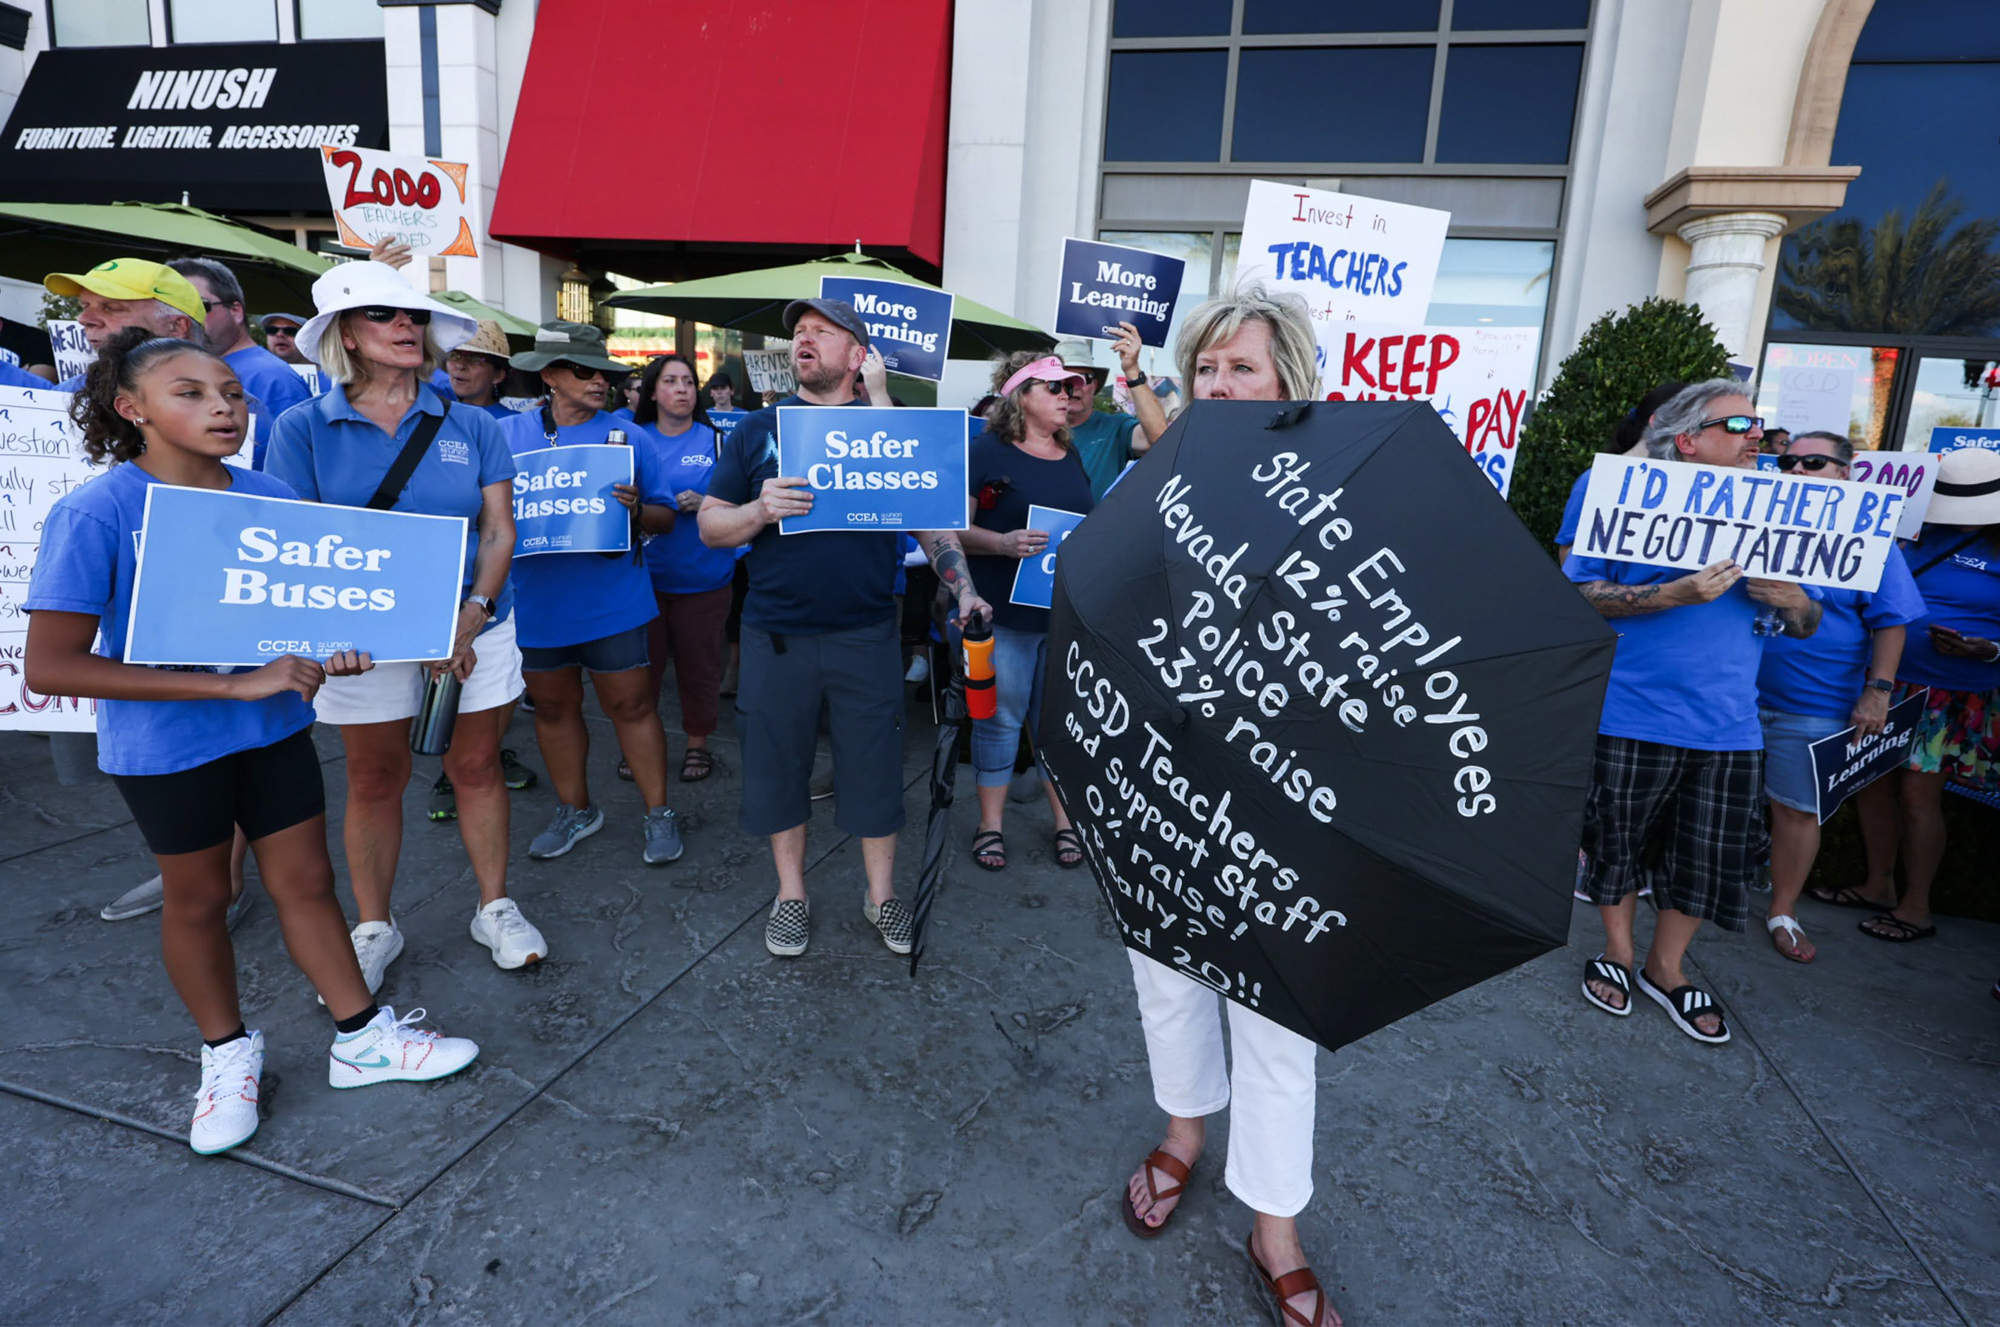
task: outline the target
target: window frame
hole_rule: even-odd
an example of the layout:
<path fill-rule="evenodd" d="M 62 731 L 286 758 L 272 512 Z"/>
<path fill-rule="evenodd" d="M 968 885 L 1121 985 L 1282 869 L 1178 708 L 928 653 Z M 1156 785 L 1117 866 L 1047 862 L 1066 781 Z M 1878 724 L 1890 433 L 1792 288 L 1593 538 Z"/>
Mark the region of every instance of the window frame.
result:
<path fill-rule="evenodd" d="M 1866 333 L 1787 329 L 1767 332 L 1758 355 L 1757 375 L 1750 385 L 1753 391 L 1761 389 L 1761 375 L 1767 348 L 1777 344 L 1851 346 L 1864 348 L 1889 347 L 1900 352 L 1891 384 L 1883 429 L 1884 451 L 1904 450 L 1901 444 L 1909 422 L 1916 390 L 1917 364 L 1925 358 L 1967 359 L 1984 358 L 2000 362 L 2000 337 L 1947 337 L 1884 333 Z"/>
<path fill-rule="evenodd" d="M 64 45 L 57 40 L 59 31 L 56 22 L 56 9 L 64 0 L 44 0 L 42 11 L 44 30 L 48 35 L 49 49 L 123 49 L 154 45 L 152 4 L 146 4 L 146 33 L 142 40 L 131 42 L 102 44 Z"/>
<path fill-rule="evenodd" d="M 160 11 L 166 34 L 166 45 L 219 45 L 248 40 L 262 44 L 276 44 L 282 36 L 281 9 L 289 5 L 296 7 L 297 0 L 231 0 L 234 6 L 269 4 L 274 28 L 270 38 L 233 38 L 217 41 L 197 39 L 183 39 L 175 34 L 173 13 L 175 0 L 164 0 Z"/>
<path fill-rule="evenodd" d="M 280 5 L 291 10 L 293 41 L 299 44 L 336 41 L 373 40 L 383 40 L 382 36 L 355 37 L 351 36 L 325 37 L 307 37 L 304 32 L 304 18 L 305 0 L 279 0 Z M 426 10 L 435 9 L 434 5 L 429 4 L 422 6 Z M 371 4 L 376 0 L 369 0 Z"/>

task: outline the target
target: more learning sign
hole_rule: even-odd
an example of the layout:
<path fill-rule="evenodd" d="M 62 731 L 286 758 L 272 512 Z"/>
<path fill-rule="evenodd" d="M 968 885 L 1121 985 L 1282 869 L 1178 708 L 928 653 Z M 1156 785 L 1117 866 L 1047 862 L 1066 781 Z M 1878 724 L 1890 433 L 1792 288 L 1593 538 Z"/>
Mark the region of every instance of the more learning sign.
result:
<path fill-rule="evenodd" d="M 1318 328 L 1321 344 L 1331 348 L 1330 333 L 1342 322 L 1362 322 L 1409 326 L 1423 323 L 1430 302 L 1450 216 L 1447 212 L 1256 179 L 1251 185 L 1244 218 L 1236 283 L 1255 278 L 1274 290 L 1293 292 L 1303 297 Z"/>
<path fill-rule="evenodd" d="M 819 297 L 851 303 L 869 330 L 871 344 L 882 355 L 886 369 L 903 375 L 933 381 L 942 380 L 949 344 L 955 298 L 952 294 L 909 283 L 867 278 L 822 276 Z"/>
<path fill-rule="evenodd" d="M 1894 487 L 1743 469 L 1600 454 L 1594 460 L 1572 555 L 1695 570 L 1724 559 L 1733 560 L 1751 577 L 1867 591 L 1876 589 L 1908 495 Z"/>
<path fill-rule="evenodd" d="M 515 557 L 557 553 L 628 551 L 631 546 L 631 517 L 612 491 L 614 486 L 634 484 L 634 452 L 629 445 L 575 445 L 539 449 L 516 454 L 517 472 L 513 482 L 516 535 Z"/>
<path fill-rule="evenodd" d="M 344 650 L 368 651 L 378 663 L 442 660 L 451 656 L 467 537 L 465 519 L 356 508 L 158 484 L 149 486 L 124 657 L 137 665 L 257 666 L 288 654 L 321 659 Z M 147 553 L 156 548 L 161 554 L 150 575 Z"/>
<path fill-rule="evenodd" d="M 788 407 L 777 410 L 780 475 L 805 478 L 815 501 L 808 515 L 783 519 L 779 527 L 783 535 L 820 531 L 965 529 L 968 515 L 968 424 L 964 410 L 932 408 L 858 408 L 826 409 Z"/>
<path fill-rule="evenodd" d="M 1119 322 L 1128 321 L 1138 328 L 1143 345 L 1165 347 L 1185 273 L 1186 261 L 1138 248 L 1068 237 L 1063 242 L 1059 283 L 1053 325 L 1057 337 L 1116 339 Z"/>
<path fill-rule="evenodd" d="M 324 146 L 319 149 L 329 198 L 341 244 L 365 249 L 385 239 L 408 245 L 417 260 L 438 256 L 477 257 L 472 220 L 476 212 L 468 199 L 466 165 L 368 148 Z M 419 260 L 405 269 L 428 280 L 428 265 Z"/>
<path fill-rule="evenodd" d="M 1813 770 L 1818 821 L 1823 825 L 1850 796 L 1902 764 L 1928 701 L 1928 693 L 1922 692 L 1907 697 L 1891 708 L 1880 733 L 1860 738 L 1852 726 L 1808 745 Z"/>

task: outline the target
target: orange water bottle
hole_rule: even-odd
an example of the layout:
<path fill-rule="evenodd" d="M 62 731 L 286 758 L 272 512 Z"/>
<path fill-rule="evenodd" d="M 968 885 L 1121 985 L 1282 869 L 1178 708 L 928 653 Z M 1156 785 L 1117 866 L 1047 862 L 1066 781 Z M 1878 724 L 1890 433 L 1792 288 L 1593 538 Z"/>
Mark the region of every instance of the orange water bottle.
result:
<path fill-rule="evenodd" d="M 997 696 L 993 666 L 993 632 L 982 616 L 974 616 L 962 632 L 966 711 L 972 719 L 991 719 L 997 714 Z"/>

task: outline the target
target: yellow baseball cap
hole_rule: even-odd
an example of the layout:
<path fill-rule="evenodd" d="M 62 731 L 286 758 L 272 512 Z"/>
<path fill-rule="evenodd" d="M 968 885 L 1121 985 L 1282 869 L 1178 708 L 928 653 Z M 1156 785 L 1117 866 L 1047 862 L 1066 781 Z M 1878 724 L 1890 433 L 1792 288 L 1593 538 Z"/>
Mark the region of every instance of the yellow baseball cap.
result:
<path fill-rule="evenodd" d="M 81 274 L 53 273 L 44 278 L 44 288 L 60 296 L 74 296 L 86 290 L 107 299 L 131 300 L 158 299 L 188 316 L 199 326 L 205 323 L 206 309 L 199 294 L 186 277 L 164 265 L 146 260 L 128 257 L 108 260 Z"/>

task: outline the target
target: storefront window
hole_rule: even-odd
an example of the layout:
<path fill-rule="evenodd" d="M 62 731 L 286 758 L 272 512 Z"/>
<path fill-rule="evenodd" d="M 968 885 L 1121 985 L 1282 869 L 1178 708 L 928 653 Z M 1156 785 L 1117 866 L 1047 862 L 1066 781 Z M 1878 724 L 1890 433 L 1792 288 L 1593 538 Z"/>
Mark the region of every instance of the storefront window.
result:
<path fill-rule="evenodd" d="M 1581 29 L 1588 27 L 1590 0 L 1455 0 L 1452 23 L 1455 32 L 1483 30 Z"/>
<path fill-rule="evenodd" d="M 175 44 L 250 41 L 275 41 L 278 35 L 276 0 L 169 0 L 170 39 Z"/>
<path fill-rule="evenodd" d="M 1234 161 L 1422 162 L 1436 50 L 1434 46 L 1246 49 L 1241 54 L 1231 152 Z"/>
<path fill-rule="evenodd" d="M 1583 46 L 1526 44 L 1477 46 L 1453 44 L 1448 51 L 1436 161 L 1459 163 L 1565 164 L 1569 158 L 1572 127 L 1582 65 Z"/>
<path fill-rule="evenodd" d="M 1356 33 L 1434 31 L 1438 28 L 1439 0 L 1352 0 L 1331 4 L 1324 0 L 1244 0 L 1243 31 L 1248 34 Z"/>
<path fill-rule="evenodd" d="M 1881 449 L 1900 352 L 1892 347 L 1777 342 L 1766 345 L 1758 378 L 1755 405 L 1767 428 L 1785 428 L 1794 434 L 1812 431 L 1829 431 L 1846 435 L 1857 449 Z"/>
<path fill-rule="evenodd" d="M 147 0 L 51 0 L 54 45 L 69 46 L 146 45 L 151 41 Z"/>
<path fill-rule="evenodd" d="M 1219 158 L 1228 52 L 1218 50 L 1136 51 L 1113 54 L 1110 65 L 1109 107 L 1105 135 L 1104 159 L 1115 161 L 1213 161 Z"/>
<path fill-rule="evenodd" d="M 375 0 L 297 0 L 299 37 L 304 40 L 364 38 L 381 38 L 384 33 L 382 10 Z"/>
<path fill-rule="evenodd" d="M 1116 38 L 1133 38 L 1224 35 L 1230 31 L 1232 0 L 1126 0 L 1116 6 L 1112 35 Z"/>
<path fill-rule="evenodd" d="M 1425 323 L 1434 326 L 1541 326 L 1545 317 L 1555 246 L 1552 241 L 1457 238 L 1446 239 Z"/>
<path fill-rule="evenodd" d="M 1983 353 L 1970 358 L 1923 356 L 1915 362 L 1913 392 L 1903 428 L 1901 446 L 1905 451 L 1928 451 L 1933 428 L 1987 428 L 2000 426 L 2000 363 Z"/>

